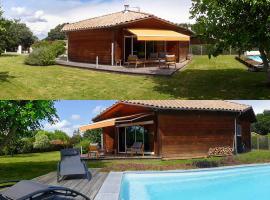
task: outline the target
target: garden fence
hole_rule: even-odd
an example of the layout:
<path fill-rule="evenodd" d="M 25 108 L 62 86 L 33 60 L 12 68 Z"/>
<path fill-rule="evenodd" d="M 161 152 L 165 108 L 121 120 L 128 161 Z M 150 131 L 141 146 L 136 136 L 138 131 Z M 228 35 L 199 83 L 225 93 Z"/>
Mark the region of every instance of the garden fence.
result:
<path fill-rule="evenodd" d="M 270 150 L 270 136 L 266 135 L 267 136 L 257 135 L 252 135 L 251 140 L 252 145 L 252 149 L 261 150 Z"/>
<path fill-rule="evenodd" d="M 209 45 L 191 45 L 190 48 L 190 54 L 195 55 L 208 55 L 208 51 L 207 48 L 208 48 L 207 46 Z M 238 55 L 238 52 L 235 50 L 231 48 L 227 51 L 225 51 L 221 54 L 224 55 Z"/>

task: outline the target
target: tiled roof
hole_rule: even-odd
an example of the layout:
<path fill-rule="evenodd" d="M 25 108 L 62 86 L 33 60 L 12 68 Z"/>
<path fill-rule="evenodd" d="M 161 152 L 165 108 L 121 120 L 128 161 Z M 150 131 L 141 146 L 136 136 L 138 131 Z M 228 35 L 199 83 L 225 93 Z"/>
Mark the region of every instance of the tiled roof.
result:
<path fill-rule="evenodd" d="M 127 10 L 129 11 L 123 11 L 110 14 L 85 20 L 65 25 L 62 30 L 64 32 L 74 31 L 91 29 L 100 28 L 105 28 L 119 25 L 133 22 L 139 20 L 150 18 L 155 18 L 177 26 L 179 26 L 173 23 L 163 19 L 157 17 L 151 14 L 140 12 L 133 11 Z M 188 30 L 187 30 L 185 31 L 192 32 Z"/>
<path fill-rule="evenodd" d="M 119 101 L 110 107 L 105 110 L 93 119 L 96 119 L 106 112 L 114 107 L 118 104 L 128 104 L 141 106 L 160 109 L 184 110 L 197 110 L 216 111 L 237 112 L 243 112 L 251 110 L 250 111 L 254 114 L 253 110 L 251 106 L 237 103 L 228 101 L 218 100 L 127 100 L 123 101 Z"/>
<path fill-rule="evenodd" d="M 218 100 L 134 100 L 130 101 L 121 101 L 124 103 L 132 104 L 136 105 L 140 105 L 149 107 L 153 107 L 163 109 L 170 109 L 189 110 L 203 110 L 224 111 L 232 111 L 241 112 L 246 111 L 246 110 L 251 108 L 251 106 L 246 105 L 233 102 Z"/>

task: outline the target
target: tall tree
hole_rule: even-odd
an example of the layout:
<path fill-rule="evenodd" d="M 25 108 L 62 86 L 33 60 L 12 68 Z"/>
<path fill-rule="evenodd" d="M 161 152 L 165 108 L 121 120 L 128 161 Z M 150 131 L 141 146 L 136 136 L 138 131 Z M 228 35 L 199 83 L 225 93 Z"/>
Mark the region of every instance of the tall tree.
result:
<path fill-rule="evenodd" d="M 270 57 L 270 1 L 268 0 L 222 0 L 224 1 L 216 0 L 192 0 L 191 18 L 196 19 L 196 26 L 194 27 L 197 34 L 201 36 L 204 40 L 214 42 L 214 45 L 210 48 L 209 55 L 217 56 L 224 50 L 228 50 L 230 46 L 241 51 L 251 50 L 253 48 L 258 48 L 261 54 L 264 66 L 267 72 L 268 83 L 270 83 L 270 71 L 268 61 Z"/>
<path fill-rule="evenodd" d="M 35 37 L 33 33 L 26 25 L 27 24 L 22 23 L 18 20 L 11 20 L 13 21 L 9 21 L 8 26 L 7 24 L 6 29 L 8 33 L 6 47 L 7 45 L 7 50 L 11 50 L 12 51 L 20 45 L 22 45 L 22 47 L 26 49 L 30 47 L 36 40 L 37 42 L 37 37 Z"/>
<path fill-rule="evenodd" d="M 20 134 L 28 132 L 31 130 L 36 130 L 42 127 L 42 122 L 47 121 L 51 123 L 54 123 L 58 117 L 54 105 L 54 101 L 7 101 L 1 100 L 0 103 L 0 148 L 6 145 L 16 137 L 20 137 Z"/>
<path fill-rule="evenodd" d="M 3 17 L 3 12 L 0 4 L 0 55 L 2 54 L 4 50 L 6 45 L 5 40 L 6 42 L 6 34 L 7 32 L 5 28 L 6 24 L 6 22 Z"/>
<path fill-rule="evenodd" d="M 56 40 L 65 40 L 66 38 L 66 34 L 60 30 L 62 30 L 62 29 L 66 24 L 65 22 L 64 24 L 60 24 L 58 25 L 54 28 L 49 31 L 48 36 L 45 40 L 53 41 Z"/>

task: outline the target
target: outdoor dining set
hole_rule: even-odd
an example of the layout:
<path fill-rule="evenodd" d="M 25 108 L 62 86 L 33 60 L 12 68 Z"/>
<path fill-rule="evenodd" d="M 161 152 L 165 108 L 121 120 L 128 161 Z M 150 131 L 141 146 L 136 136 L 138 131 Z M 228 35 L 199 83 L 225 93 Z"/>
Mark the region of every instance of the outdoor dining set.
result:
<path fill-rule="evenodd" d="M 157 53 L 151 53 L 148 59 L 145 58 L 141 59 L 136 55 L 129 55 L 127 61 L 127 66 L 129 67 L 134 64 L 136 69 L 139 65 L 140 66 L 146 67 L 146 65 L 158 65 L 159 67 L 164 66 L 168 67 L 169 69 L 170 65 L 176 66 L 175 67 L 175 68 L 177 67 L 176 62 L 176 56 L 174 55 L 169 55 L 164 52 L 161 52 Z"/>

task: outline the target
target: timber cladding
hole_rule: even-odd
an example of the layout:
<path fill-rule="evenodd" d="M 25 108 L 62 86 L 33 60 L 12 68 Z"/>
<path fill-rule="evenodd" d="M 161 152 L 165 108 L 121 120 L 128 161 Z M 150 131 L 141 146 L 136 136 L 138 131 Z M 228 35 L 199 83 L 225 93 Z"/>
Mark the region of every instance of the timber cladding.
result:
<path fill-rule="evenodd" d="M 219 113 L 193 112 L 187 112 L 183 113 L 175 114 L 163 113 L 159 113 L 158 118 L 158 128 L 159 134 L 161 138 L 161 156 L 166 158 L 173 157 L 196 157 L 207 156 L 209 148 L 214 147 L 229 146 L 233 146 L 234 135 L 235 131 L 234 124 L 235 117 L 230 114 Z"/>
<path fill-rule="evenodd" d="M 99 58 L 99 63 L 104 64 L 110 64 L 111 62 L 111 44 L 113 40 L 113 32 L 112 30 L 104 29 L 100 29 L 98 30 L 93 30 L 73 32 L 68 33 L 68 47 L 69 51 L 68 52 L 69 60 L 77 62 L 83 62 L 96 63 L 96 56 L 100 57 Z"/>

